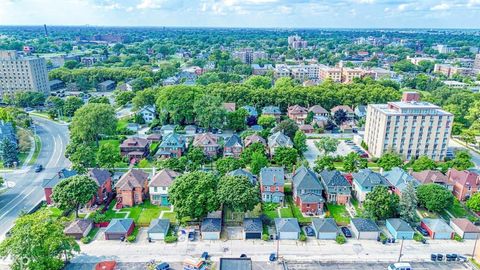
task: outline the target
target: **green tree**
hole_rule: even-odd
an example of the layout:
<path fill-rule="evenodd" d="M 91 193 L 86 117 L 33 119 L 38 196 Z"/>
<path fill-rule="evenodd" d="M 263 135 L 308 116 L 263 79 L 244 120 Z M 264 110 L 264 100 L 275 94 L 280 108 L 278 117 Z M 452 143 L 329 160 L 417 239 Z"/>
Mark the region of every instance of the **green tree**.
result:
<path fill-rule="evenodd" d="M 218 187 L 217 192 L 218 199 L 223 206 L 227 207 L 232 210 L 236 212 L 245 212 L 253 210 L 260 201 L 260 196 L 258 187 L 251 184 L 247 177 L 243 176 L 224 176 L 220 179 Z"/>
<path fill-rule="evenodd" d="M 265 155 L 265 146 L 261 143 L 257 142 L 250 145 L 243 150 L 240 157 L 244 164 L 249 164 L 251 161 L 253 154 L 258 152 L 259 153 L 263 155 Z"/>
<path fill-rule="evenodd" d="M 260 172 L 261 168 L 266 167 L 268 164 L 268 160 L 264 153 L 258 152 L 253 152 L 252 156 L 251 154 L 250 164 L 250 168 L 252 173 L 256 175 L 258 175 Z"/>
<path fill-rule="evenodd" d="M 116 163 L 121 161 L 121 157 L 120 152 L 118 147 L 111 143 L 107 143 L 100 145 L 100 146 L 96 156 L 96 160 L 98 165 L 105 168 L 112 169 L 114 168 Z"/>
<path fill-rule="evenodd" d="M 184 172 L 186 169 L 189 161 L 188 160 L 185 156 L 183 156 L 179 158 L 172 157 L 172 158 L 165 159 L 161 159 L 156 162 L 156 165 L 158 169 L 168 169 L 173 170 L 177 172 Z"/>
<path fill-rule="evenodd" d="M 276 132 L 281 131 L 287 136 L 291 138 L 293 138 L 298 128 L 297 124 L 292 120 L 290 119 L 289 119 L 281 121 L 274 129 L 273 132 Z"/>
<path fill-rule="evenodd" d="M 297 130 L 294 137 L 293 142 L 295 147 L 298 151 L 300 154 L 306 151 L 307 150 L 307 146 L 306 141 L 307 137 L 303 131 L 299 130 Z"/>
<path fill-rule="evenodd" d="M 274 127 L 276 122 L 276 121 L 275 117 L 268 115 L 262 115 L 258 118 L 257 122 L 259 125 L 266 129 L 270 129 Z"/>
<path fill-rule="evenodd" d="M 206 162 L 206 159 L 204 153 L 201 148 L 195 147 L 191 147 L 188 152 L 187 154 L 187 158 L 192 164 L 193 168 L 197 169 Z"/>
<path fill-rule="evenodd" d="M 238 132 L 246 129 L 246 118 L 248 115 L 248 113 L 244 108 L 240 108 L 233 112 L 229 112 L 227 115 L 227 119 L 228 127 L 233 130 Z"/>
<path fill-rule="evenodd" d="M 194 101 L 194 110 L 196 122 L 202 127 L 207 128 L 220 128 L 222 125 L 226 115 L 226 111 L 222 105 L 221 99 L 217 97 L 209 95 L 203 95 Z"/>
<path fill-rule="evenodd" d="M 250 86 L 254 88 L 260 88 L 267 89 L 271 88 L 272 84 L 272 79 L 264 76 L 257 76 L 253 75 L 255 76 L 250 76 L 245 82 L 245 84 Z"/>
<path fill-rule="evenodd" d="M 363 205 L 367 215 L 371 218 L 375 220 L 382 220 L 396 216 L 399 203 L 399 199 L 397 195 L 389 192 L 387 187 L 381 186 L 376 186 L 373 190 L 367 194 Z"/>
<path fill-rule="evenodd" d="M 65 235 L 63 231 L 64 227 L 63 223 L 59 220 L 51 217 L 47 211 L 38 211 L 32 214 L 20 216 L 15 222 L 14 226 L 11 230 L 11 236 L 0 243 L 0 256 L 3 258 L 10 257 L 12 260 L 11 269 L 16 270 L 32 269 L 39 270 L 59 270 L 64 268 L 64 261 L 62 261 L 62 256 L 65 261 L 73 257 L 73 252 L 80 252 L 79 246 L 74 239 Z"/>
<path fill-rule="evenodd" d="M 315 144 L 318 149 L 322 151 L 324 155 L 329 155 L 329 153 L 332 153 L 336 151 L 338 146 L 338 140 L 335 139 L 330 137 L 321 137 Z"/>
<path fill-rule="evenodd" d="M 86 173 L 87 169 L 93 167 L 95 163 L 95 158 L 96 158 L 94 149 L 90 146 L 84 143 L 79 143 L 71 142 L 67 147 L 66 155 L 72 163 L 74 169 L 79 173 Z"/>
<path fill-rule="evenodd" d="M 480 212 L 480 192 L 477 192 L 467 200 L 466 205 L 468 208 L 475 212 Z"/>
<path fill-rule="evenodd" d="M 117 123 L 116 113 L 111 105 L 95 103 L 87 104 L 75 112 L 75 115 L 72 120 L 70 127 L 71 137 L 80 141 L 87 142 L 95 142 L 98 148 L 98 142 L 100 135 L 113 135 L 116 129 Z"/>
<path fill-rule="evenodd" d="M 123 106 L 127 104 L 132 101 L 132 100 L 135 96 L 135 94 L 134 92 L 126 91 L 116 91 L 115 94 L 115 102 L 117 106 Z"/>
<path fill-rule="evenodd" d="M 380 167 L 387 171 L 391 170 L 392 168 L 401 166 L 403 164 L 403 160 L 402 159 L 398 154 L 391 152 L 386 152 L 388 153 L 384 153 L 379 159 L 377 163 Z"/>
<path fill-rule="evenodd" d="M 413 171 L 418 172 L 426 170 L 432 170 L 436 168 L 437 166 L 435 162 L 426 156 L 421 156 L 413 162 L 412 167 Z"/>
<path fill-rule="evenodd" d="M 296 149 L 285 147 L 279 147 L 275 149 L 275 154 L 273 158 L 274 162 L 279 166 L 283 166 L 289 170 L 291 170 L 296 163 L 298 156 Z"/>
<path fill-rule="evenodd" d="M 216 192 L 218 185 L 218 178 L 210 173 L 195 171 L 190 173 L 182 175 L 176 178 L 169 190 L 169 199 L 173 205 L 178 218 L 181 219 L 185 217 L 189 217 L 195 219 L 201 219 L 211 212 L 219 209 L 220 205 Z"/>
<path fill-rule="evenodd" d="M 231 157 L 225 157 L 216 161 L 215 163 L 217 171 L 222 175 L 224 175 L 229 172 L 243 167 L 243 163 L 238 159 Z"/>
<path fill-rule="evenodd" d="M 64 114 L 64 115 L 68 117 L 72 117 L 77 110 L 82 107 L 84 103 L 83 100 L 77 97 L 73 96 L 70 96 L 65 99 L 63 110 Z"/>
<path fill-rule="evenodd" d="M 435 212 L 440 212 L 446 208 L 454 202 L 454 198 L 451 192 L 442 186 L 434 183 L 430 183 L 428 184 L 421 185 L 417 188 L 416 192 L 419 204 L 427 209 L 427 210 Z"/>
<path fill-rule="evenodd" d="M 69 61 L 65 61 L 63 68 L 64 67 L 68 69 L 74 69 L 80 67 L 80 63 L 74 60 L 67 60 Z"/>
<path fill-rule="evenodd" d="M 348 155 L 343 158 L 343 167 L 344 171 L 349 172 L 358 172 L 358 170 L 362 169 L 367 168 L 368 162 L 365 158 L 361 158 L 359 154 L 355 152 L 350 152 Z"/>
<path fill-rule="evenodd" d="M 78 210 L 83 206 L 93 199 L 96 194 L 98 190 L 98 186 L 94 180 L 87 176 L 77 175 L 79 176 L 74 176 L 64 179 L 57 184 L 54 188 L 51 196 L 56 206 L 62 210 L 74 210 L 75 212 L 76 218 L 78 218 Z"/>
<path fill-rule="evenodd" d="M 95 96 L 91 97 L 88 101 L 90 103 L 97 103 L 110 104 L 110 102 L 108 98 L 104 96 Z"/>
<path fill-rule="evenodd" d="M 474 167 L 474 163 L 470 160 L 472 159 L 470 153 L 466 150 L 456 151 L 454 159 L 451 160 L 447 162 L 448 166 L 448 167 L 457 169 L 458 170 L 466 170 L 470 168 Z"/>
<path fill-rule="evenodd" d="M 0 143 L 0 156 L 4 166 L 9 167 L 11 167 L 18 163 L 18 150 L 17 145 L 12 142 L 12 141 L 5 137 Z"/>
<path fill-rule="evenodd" d="M 314 171 L 317 173 L 319 173 L 324 170 L 335 170 L 334 161 L 334 160 L 332 157 L 328 156 L 318 156 L 316 160 L 315 159 Z"/>
<path fill-rule="evenodd" d="M 417 219 L 416 211 L 418 202 L 418 199 L 417 199 L 415 187 L 412 182 L 409 182 L 406 187 L 401 196 L 399 205 L 400 213 L 400 217 L 410 224 L 413 224 Z"/>

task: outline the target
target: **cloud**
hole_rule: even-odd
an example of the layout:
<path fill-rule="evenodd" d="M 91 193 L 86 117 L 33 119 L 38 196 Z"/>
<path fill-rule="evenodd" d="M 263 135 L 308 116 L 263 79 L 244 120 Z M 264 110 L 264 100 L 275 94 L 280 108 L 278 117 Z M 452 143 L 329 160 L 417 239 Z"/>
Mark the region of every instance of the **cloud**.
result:
<path fill-rule="evenodd" d="M 157 9 L 161 8 L 164 1 L 162 0 L 142 0 L 142 2 L 137 5 L 137 9 Z"/>
<path fill-rule="evenodd" d="M 443 3 L 436 5 L 431 8 L 430 10 L 435 11 L 443 11 L 448 10 L 452 7 L 448 4 L 446 3 Z"/>

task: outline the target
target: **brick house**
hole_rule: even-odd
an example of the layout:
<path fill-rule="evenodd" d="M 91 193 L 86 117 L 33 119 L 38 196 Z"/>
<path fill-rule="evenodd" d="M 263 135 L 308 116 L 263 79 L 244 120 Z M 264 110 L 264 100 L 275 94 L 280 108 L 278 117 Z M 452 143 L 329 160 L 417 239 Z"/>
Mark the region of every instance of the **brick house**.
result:
<path fill-rule="evenodd" d="M 117 193 L 117 208 L 120 208 L 124 206 L 128 206 L 130 207 L 137 204 L 141 204 L 148 196 L 148 182 L 149 174 L 141 170 L 137 169 L 130 169 L 127 173 L 123 174 L 116 184 L 115 188 Z"/>
<path fill-rule="evenodd" d="M 315 173 L 311 170 L 301 165 L 294 173 L 292 177 L 293 186 L 293 198 L 296 205 L 301 209 L 302 213 L 316 214 L 320 214 L 323 212 L 324 200 L 322 196 L 323 190 L 324 189 L 322 184 Z"/>
<path fill-rule="evenodd" d="M 174 132 L 166 135 L 160 144 L 157 153 L 154 155 L 157 157 L 168 158 L 173 157 L 178 158 L 182 156 L 185 151 L 186 147 L 186 143 L 184 137 Z"/>
<path fill-rule="evenodd" d="M 284 192 L 285 176 L 284 169 L 280 167 L 263 167 L 260 172 L 260 185 L 262 200 L 263 202 L 267 202 L 282 203 L 283 205 L 284 199 Z"/>
<path fill-rule="evenodd" d="M 478 191 L 478 188 L 480 184 L 480 177 L 476 172 L 466 170 L 462 171 L 457 170 L 452 168 L 447 173 L 448 182 L 453 186 L 453 194 L 459 201 L 464 201 L 471 197 L 474 193 Z"/>
<path fill-rule="evenodd" d="M 325 188 L 324 192 L 326 196 L 328 202 L 343 205 L 347 204 L 351 198 L 351 193 L 352 187 L 349 181 L 337 170 L 323 170 L 319 175 L 322 182 Z"/>
<path fill-rule="evenodd" d="M 267 106 L 263 108 L 262 109 L 262 115 L 269 116 L 271 116 L 275 118 L 277 122 L 280 122 L 281 114 L 280 108 L 276 106 Z"/>
<path fill-rule="evenodd" d="M 195 136 L 193 143 L 193 146 L 198 147 L 203 150 L 204 154 L 209 157 L 213 157 L 217 155 L 219 150 L 218 137 L 215 135 L 211 133 L 205 133 Z"/>
<path fill-rule="evenodd" d="M 288 107 L 287 114 L 287 115 L 290 119 L 294 121 L 299 125 L 300 125 L 304 124 L 308 114 L 308 110 L 307 109 L 303 107 L 298 105 L 296 105 Z"/>
<path fill-rule="evenodd" d="M 44 179 L 42 183 L 42 187 L 44 190 L 45 198 L 47 205 L 51 205 L 53 202 L 51 198 L 52 192 L 53 194 L 53 189 L 61 180 L 77 175 L 77 172 L 73 170 L 61 169 L 53 178 L 49 179 Z"/>
<path fill-rule="evenodd" d="M 150 143 L 147 139 L 135 137 L 130 137 L 132 138 L 128 138 L 121 143 L 120 147 L 120 151 L 122 156 L 128 156 L 129 160 L 134 159 L 138 160 L 148 156 Z"/>
<path fill-rule="evenodd" d="M 243 150 L 243 144 L 242 140 L 238 135 L 234 134 L 226 140 L 224 147 L 224 157 L 232 157 L 239 158 Z"/>
<path fill-rule="evenodd" d="M 95 168 L 88 171 L 88 176 L 94 180 L 97 184 L 98 185 L 98 189 L 97 193 L 90 203 L 88 204 L 90 205 L 97 204 L 101 204 L 105 202 L 110 194 L 112 194 L 112 180 L 110 172 L 106 170 Z"/>
<path fill-rule="evenodd" d="M 246 137 L 244 140 L 244 146 L 245 148 L 250 146 L 252 144 L 256 143 L 260 143 L 264 145 L 265 146 L 267 145 L 266 140 L 262 137 L 256 133 L 255 133 L 251 135 Z"/>

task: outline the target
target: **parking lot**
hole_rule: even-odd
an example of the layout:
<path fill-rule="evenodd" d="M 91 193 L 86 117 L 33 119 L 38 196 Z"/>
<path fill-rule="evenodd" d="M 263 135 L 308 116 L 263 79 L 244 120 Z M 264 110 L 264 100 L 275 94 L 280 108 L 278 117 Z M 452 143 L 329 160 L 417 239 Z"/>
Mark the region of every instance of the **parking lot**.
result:
<path fill-rule="evenodd" d="M 355 270 L 359 269 L 366 270 L 386 270 L 389 264 L 381 263 L 346 263 L 312 262 L 303 263 L 287 262 L 288 270 L 316 270 L 320 269 L 325 270 Z M 418 269 L 427 270 L 433 269 L 438 270 L 449 270 L 472 269 L 465 263 L 458 263 L 460 262 L 450 263 L 421 262 L 419 263 L 411 263 L 412 268 L 415 270 L 420 270 Z"/>
<path fill-rule="evenodd" d="M 363 157 L 368 157 L 367 152 L 361 147 L 350 140 L 340 140 L 338 145 L 337 150 L 334 154 L 334 156 L 345 156 L 352 152 L 356 152 L 358 153 Z"/>

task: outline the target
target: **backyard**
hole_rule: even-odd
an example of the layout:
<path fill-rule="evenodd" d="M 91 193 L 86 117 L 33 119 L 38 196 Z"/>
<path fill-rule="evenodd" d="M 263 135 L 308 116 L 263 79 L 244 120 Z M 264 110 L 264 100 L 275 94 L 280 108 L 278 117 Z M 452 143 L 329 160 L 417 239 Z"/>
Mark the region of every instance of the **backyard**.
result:
<path fill-rule="evenodd" d="M 159 218 L 161 211 L 169 211 L 171 207 L 163 206 L 159 206 L 152 204 L 147 200 L 142 204 L 131 207 L 126 207 L 115 211 L 115 205 L 116 201 L 114 199 L 110 204 L 109 209 L 104 213 L 108 219 L 117 218 L 132 218 L 138 226 L 148 226 L 153 219 Z"/>
<path fill-rule="evenodd" d="M 341 205 L 328 203 L 327 208 L 329 212 L 331 217 L 335 219 L 336 223 L 342 225 L 348 225 L 350 221 L 350 217 L 345 205 Z"/>

